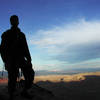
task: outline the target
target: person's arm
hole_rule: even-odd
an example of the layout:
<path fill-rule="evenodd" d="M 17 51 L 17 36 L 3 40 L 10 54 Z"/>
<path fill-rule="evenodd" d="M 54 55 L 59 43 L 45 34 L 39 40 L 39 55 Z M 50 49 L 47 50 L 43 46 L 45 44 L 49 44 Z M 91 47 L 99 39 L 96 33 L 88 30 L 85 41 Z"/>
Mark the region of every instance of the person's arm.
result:
<path fill-rule="evenodd" d="M 7 41 L 4 35 L 1 36 L 1 40 L 0 51 L 1 57 L 4 63 L 6 62 L 6 52 L 5 52 L 7 48 L 6 47 L 6 43 Z"/>
<path fill-rule="evenodd" d="M 31 57 L 28 46 L 27 41 L 25 35 L 24 36 L 23 42 L 24 46 L 25 56 L 27 60 L 27 61 L 31 62 Z"/>

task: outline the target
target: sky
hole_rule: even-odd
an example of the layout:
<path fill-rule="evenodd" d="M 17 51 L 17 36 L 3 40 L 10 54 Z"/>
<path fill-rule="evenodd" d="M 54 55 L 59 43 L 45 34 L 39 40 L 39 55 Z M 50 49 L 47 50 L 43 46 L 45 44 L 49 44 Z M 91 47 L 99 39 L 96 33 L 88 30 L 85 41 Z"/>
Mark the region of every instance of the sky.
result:
<path fill-rule="evenodd" d="M 25 33 L 29 47 L 30 52 L 32 57 L 32 61 L 33 67 L 36 70 L 46 70 L 55 71 L 71 69 L 80 68 L 100 68 L 100 0 L 0 0 L 0 36 L 5 31 L 10 28 L 10 26 L 9 19 L 11 15 L 15 15 L 15 14 L 19 16 L 19 20 L 20 22 L 19 27 L 21 31 Z M 1 58 L 0 61 L 0 69 L 2 69 L 3 63 Z"/>

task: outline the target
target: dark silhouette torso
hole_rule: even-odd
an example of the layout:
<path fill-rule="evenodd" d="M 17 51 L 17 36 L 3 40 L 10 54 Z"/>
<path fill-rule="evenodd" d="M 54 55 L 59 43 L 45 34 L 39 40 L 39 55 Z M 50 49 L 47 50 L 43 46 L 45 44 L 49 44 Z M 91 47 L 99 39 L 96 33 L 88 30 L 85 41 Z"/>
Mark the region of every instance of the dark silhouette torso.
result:
<path fill-rule="evenodd" d="M 7 62 L 10 58 L 10 60 L 17 61 L 18 63 L 18 59 L 20 61 L 24 59 L 26 58 L 24 57 L 31 59 L 27 44 L 26 39 L 24 33 L 21 32 L 19 28 L 11 28 L 11 29 L 7 31 L 2 34 L 2 40 L 3 40 L 1 44 L 2 53 L 1 53 L 3 57 L 4 62 Z"/>

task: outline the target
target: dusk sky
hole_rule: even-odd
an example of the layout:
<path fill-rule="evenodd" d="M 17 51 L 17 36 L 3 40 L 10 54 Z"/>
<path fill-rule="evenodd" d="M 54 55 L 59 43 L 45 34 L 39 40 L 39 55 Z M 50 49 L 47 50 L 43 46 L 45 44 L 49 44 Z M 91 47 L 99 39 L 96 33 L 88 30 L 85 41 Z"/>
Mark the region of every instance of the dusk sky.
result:
<path fill-rule="evenodd" d="M 32 62 L 34 70 L 50 70 L 54 71 L 71 69 L 76 68 L 99 68 L 100 66 L 100 0 L 0 0 L 0 36 L 5 31 L 10 28 L 10 25 L 9 20 L 10 16 L 15 14 L 19 16 L 20 23 L 19 26 L 20 30 L 25 33 L 29 47 L 32 58 Z M 0 66 L 2 70 L 3 63 L 1 59 L 0 61 Z"/>

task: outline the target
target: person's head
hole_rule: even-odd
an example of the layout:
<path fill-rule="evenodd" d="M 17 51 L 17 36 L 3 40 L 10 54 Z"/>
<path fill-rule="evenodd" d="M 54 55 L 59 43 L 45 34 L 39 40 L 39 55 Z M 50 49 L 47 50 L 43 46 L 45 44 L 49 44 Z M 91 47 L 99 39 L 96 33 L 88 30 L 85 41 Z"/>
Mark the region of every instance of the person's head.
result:
<path fill-rule="evenodd" d="M 13 15 L 10 17 L 10 21 L 11 25 L 17 27 L 19 23 L 19 20 L 17 15 Z"/>

